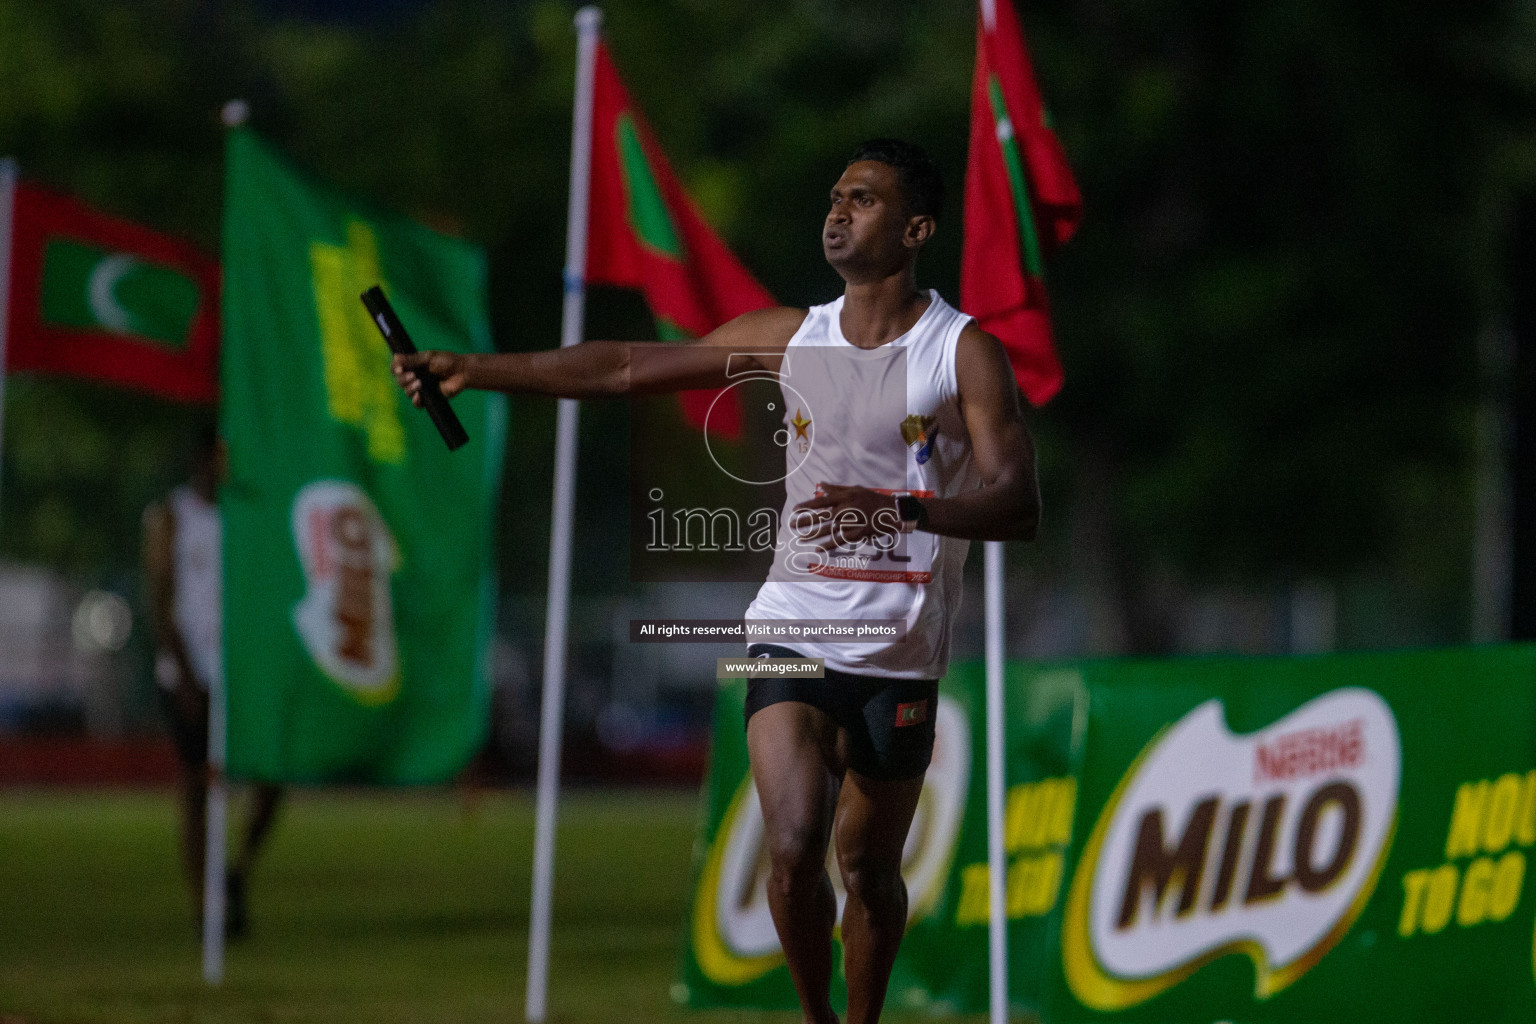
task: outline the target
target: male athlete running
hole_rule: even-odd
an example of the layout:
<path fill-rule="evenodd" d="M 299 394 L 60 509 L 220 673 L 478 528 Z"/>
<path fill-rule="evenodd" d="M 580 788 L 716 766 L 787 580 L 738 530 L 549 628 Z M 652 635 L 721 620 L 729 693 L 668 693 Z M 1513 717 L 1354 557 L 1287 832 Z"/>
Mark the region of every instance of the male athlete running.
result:
<path fill-rule="evenodd" d="M 826 679 L 757 678 L 749 681 L 747 735 L 751 765 L 764 816 L 770 861 L 769 906 L 808 1023 L 836 1024 L 829 998 L 836 899 L 824 865 L 831 837 L 847 897 L 842 922 L 849 1024 L 877 1022 L 908 912 L 900 858 L 932 752 L 937 680 L 945 674 L 968 540 L 1031 540 L 1040 512 L 1033 444 L 1022 417 L 1015 378 L 999 341 L 915 281 L 915 258 L 935 231 L 943 181 L 922 149 L 896 140 L 873 140 L 860 147 L 833 188 L 822 237 L 824 254 L 846 283 L 843 297 L 813 309 L 773 308 L 743 315 L 687 346 L 593 341 L 563 349 L 513 354 L 426 353 L 394 357 L 396 379 L 419 406 L 421 367 L 436 375 L 448 397 L 468 387 L 575 398 L 657 393 L 723 385 L 746 357 L 757 369 L 785 376 L 785 423 L 820 440 L 791 456 L 778 557 L 746 619 L 903 619 L 905 642 L 752 645 L 748 654 L 823 657 Z M 868 414 L 870 388 L 896 394 L 896 420 Z M 808 417 L 790 395 L 819 382 L 823 397 Z"/>

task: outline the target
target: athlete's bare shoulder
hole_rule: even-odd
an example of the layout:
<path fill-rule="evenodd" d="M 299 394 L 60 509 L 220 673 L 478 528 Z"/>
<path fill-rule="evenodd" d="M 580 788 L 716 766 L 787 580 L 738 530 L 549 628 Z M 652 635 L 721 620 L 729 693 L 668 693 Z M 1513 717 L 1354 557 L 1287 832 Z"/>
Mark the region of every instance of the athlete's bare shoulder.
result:
<path fill-rule="evenodd" d="M 1001 341 L 972 321 L 963 328 L 957 341 L 955 356 L 955 371 L 962 409 L 969 405 L 1017 410 L 1017 387 L 1009 359 Z"/>
<path fill-rule="evenodd" d="M 728 348 L 752 358 L 760 369 L 777 372 L 784 351 L 805 320 L 809 311 L 803 308 L 789 307 L 769 307 L 740 315 L 700 339 L 696 344 L 712 348 Z"/>
<path fill-rule="evenodd" d="M 736 345 L 744 343 L 785 346 L 805 320 L 809 310 L 792 307 L 769 307 L 742 314 L 729 321 L 699 340 L 699 344 L 714 347 Z"/>
<path fill-rule="evenodd" d="M 1012 376 L 1006 351 L 999 339 L 982 328 L 973 320 L 961 330 L 956 347 L 957 377 L 995 376 L 1011 380 Z"/>

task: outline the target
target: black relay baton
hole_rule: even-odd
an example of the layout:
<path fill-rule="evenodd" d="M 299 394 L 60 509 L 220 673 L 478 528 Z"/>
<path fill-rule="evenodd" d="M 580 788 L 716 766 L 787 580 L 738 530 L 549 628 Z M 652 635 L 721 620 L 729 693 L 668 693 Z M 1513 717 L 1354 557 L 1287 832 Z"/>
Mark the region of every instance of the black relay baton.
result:
<path fill-rule="evenodd" d="M 450 451 L 458 449 L 468 441 L 467 432 L 448 401 L 441 392 L 438 379 L 423 368 L 415 370 L 421 384 L 420 396 L 424 406 Z M 375 285 L 363 292 L 360 299 L 392 352 L 400 355 L 415 354 L 417 350 L 389 301 L 379 286 Z"/>

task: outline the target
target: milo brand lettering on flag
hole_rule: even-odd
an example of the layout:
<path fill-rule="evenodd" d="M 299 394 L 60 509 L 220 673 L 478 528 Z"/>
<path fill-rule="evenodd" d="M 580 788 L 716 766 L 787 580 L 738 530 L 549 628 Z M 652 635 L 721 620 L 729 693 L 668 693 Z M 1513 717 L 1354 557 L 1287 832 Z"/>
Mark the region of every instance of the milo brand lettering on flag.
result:
<path fill-rule="evenodd" d="M 304 486 L 293 503 L 293 533 L 309 588 L 294 610 L 294 625 L 313 660 L 330 679 L 345 687 L 364 704 L 382 704 L 394 699 L 400 687 L 391 580 L 401 561 L 395 540 L 366 491 L 347 481 L 321 480 Z"/>
<path fill-rule="evenodd" d="M 223 430 L 230 448 L 230 479 L 224 491 L 226 673 L 229 705 L 228 762 L 231 775 L 277 781 L 354 780 L 393 783 L 437 782 L 455 774 L 484 740 L 489 695 L 485 661 L 493 612 L 490 537 L 502 452 L 503 398 L 472 391 L 454 403 L 472 438 L 469 447 L 449 454 L 427 416 L 413 409 L 390 377 L 390 354 L 358 298 L 365 288 L 381 283 L 422 349 L 489 350 L 483 252 L 392 214 L 374 210 L 299 173 L 247 131 L 230 136 L 227 203 Z"/>
<path fill-rule="evenodd" d="M 211 402 L 217 395 L 219 268 L 213 260 L 185 243 L 91 209 L 72 199 L 20 182 L 15 191 L 6 367 L 11 372 L 37 371 L 92 378 L 184 401 Z"/>
<path fill-rule="evenodd" d="M 1006 848 L 1011 1002 L 1053 1024 L 1117 1021 L 1160 1024 L 1219 1020 L 1292 1024 L 1466 1020 L 1510 1024 L 1536 1019 L 1536 898 L 1529 893 L 1529 860 L 1536 848 L 1536 645 L 1297 658 L 1128 660 L 1040 666 L 1015 663 L 1008 668 Z M 721 710 L 709 788 L 708 823 L 679 994 L 695 1005 L 793 1006 L 793 994 L 770 932 L 745 927 L 756 901 L 742 859 L 754 856 L 750 795 L 729 796 L 741 741 L 739 700 Z M 891 1005 L 980 1012 L 987 1007 L 988 870 L 983 786 L 969 786 L 941 887 L 908 885 L 924 909 L 911 917 L 890 992 Z M 960 707 L 980 705 L 981 667 L 963 664 L 941 685 Z M 933 831 L 919 822 L 908 852 L 923 848 Z M 975 745 L 969 778 L 981 778 L 982 745 Z"/>

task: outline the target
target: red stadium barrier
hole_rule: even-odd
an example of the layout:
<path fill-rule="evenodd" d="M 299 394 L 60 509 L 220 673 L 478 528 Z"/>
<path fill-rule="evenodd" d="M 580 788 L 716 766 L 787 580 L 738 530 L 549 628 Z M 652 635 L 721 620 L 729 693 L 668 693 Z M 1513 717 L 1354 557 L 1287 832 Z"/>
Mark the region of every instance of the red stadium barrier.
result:
<path fill-rule="evenodd" d="M 180 770 L 174 749 L 169 740 L 162 738 L 107 740 L 84 737 L 0 737 L 0 786 L 61 784 L 66 785 L 157 785 L 174 783 Z"/>

